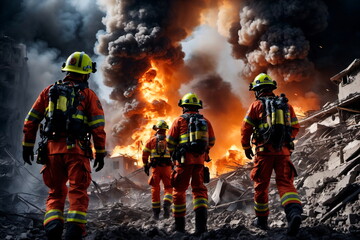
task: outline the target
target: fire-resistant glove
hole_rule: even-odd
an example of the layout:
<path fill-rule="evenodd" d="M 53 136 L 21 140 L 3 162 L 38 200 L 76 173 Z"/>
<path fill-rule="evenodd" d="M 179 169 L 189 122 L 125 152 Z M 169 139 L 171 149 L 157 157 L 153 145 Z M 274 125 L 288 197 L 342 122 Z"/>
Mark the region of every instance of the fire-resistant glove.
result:
<path fill-rule="evenodd" d="M 32 165 L 31 161 L 35 160 L 34 159 L 34 156 L 33 147 L 23 146 L 23 150 L 22 154 L 24 162 L 30 164 L 28 165 Z"/>
<path fill-rule="evenodd" d="M 93 163 L 93 168 L 97 168 L 94 170 L 97 172 L 101 170 L 104 166 L 104 160 L 105 154 L 101 153 L 96 153 L 94 164 Z"/>
<path fill-rule="evenodd" d="M 251 160 L 254 155 L 254 154 L 251 148 L 247 149 L 245 149 L 245 154 L 247 158 Z"/>
<path fill-rule="evenodd" d="M 148 177 L 149 175 L 150 165 L 148 162 L 145 166 L 144 164 L 144 171 Z"/>

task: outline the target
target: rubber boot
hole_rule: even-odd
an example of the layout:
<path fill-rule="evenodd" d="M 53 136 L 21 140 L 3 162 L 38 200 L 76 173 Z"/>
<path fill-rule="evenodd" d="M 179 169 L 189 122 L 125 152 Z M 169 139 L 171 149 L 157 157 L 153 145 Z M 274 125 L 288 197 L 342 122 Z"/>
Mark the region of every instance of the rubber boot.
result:
<path fill-rule="evenodd" d="M 49 240 L 61 240 L 62 238 L 62 234 L 64 226 L 64 224 L 61 220 L 57 219 L 51 221 L 45 225 L 45 229 L 46 235 Z"/>
<path fill-rule="evenodd" d="M 195 210 L 195 231 L 194 235 L 196 236 L 200 236 L 202 233 L 207 232 L 207 208 L 203 207 L 201 207 Z"/>
<path fill-rule="evenodd" d="M 81 240 L 84 230 L 80 224 L 72 222 L 68 222 L 66 225 L 66 227 L 65 240 Z"/>
<path fill-rule="evenodd" d="M 268 226 L 268 216 L 257 216 L 257 217 L 254 221 L 252 225 L 258 228 L 263 230 L 267 230 L 269 229 Z"/>
<path fill-rule="evenodd" d="M 184 233 L 185 231 L 185 217 L 175 217 L 175 225 L 174 229 L 175 231 Z"/>
<path fill-rule="evenodd" d="M 166 219 L 170 217 L 170 210 L 171 202 L 169 201 L 164 201 L 163 211 L 164 209 L 163 217 Z"/>
<path fill-rule="evenodd" d="M 285 211 L 288 224 L 287 234 L 291 236 L 296 236 L 299 231 L 300 226 L 302 221 L 301 215 L 302 211 L 302 207 L 300 204 L 294 203 L 290 203 L 285 206 Z"/>
<path fill-rule="evenodd" d="M 153 219 L 155 220 L 159 220 L 160 210 L 160 208 L 153 208 Z"/>

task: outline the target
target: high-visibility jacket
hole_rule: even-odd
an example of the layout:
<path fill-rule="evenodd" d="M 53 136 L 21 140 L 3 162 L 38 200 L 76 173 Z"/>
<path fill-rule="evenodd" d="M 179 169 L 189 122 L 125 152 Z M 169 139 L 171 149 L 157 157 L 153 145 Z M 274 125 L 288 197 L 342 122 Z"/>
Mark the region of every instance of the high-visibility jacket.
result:
<path fill-rule="evenodd" d="M 249 149 L 251 146 L 251 136 L 254 132 L 254 130 L 266 124 L 266 118 L 263 113 L 265 113 L 263 104 L 261 100 L 257 100 L 251 104 L 242 123 L 241 130 L 241 141 L 243 149 Z M 290 155 L 290 149 L 288 145 L 290 143 L 284 143 L 282 147 L 281 151 L 276 151 L 273 147 L 271 143 L 264 144 L 258 141 L 257 145 L 263 147 L 257 147 L 256 150 L 257 154 L 264 155 Z M 293 108 L 289 103 L 288 107 L 290 115 L 290 119 L 291 131 L 290 136 L 293 141 L 299 131 L 300 126 L 297 118 Z M 272 93 L 268 93 L 261 96 L 276 96 Z"/>
<path fill-rule="evenodd" d="M 77 113 L 76 118 L 81 119 L 89 126 L 92 137 L 93 137 L 94 147 L 97 153 L 105 153 L 105 142 L 106 134 L 104 130 L 105 122 L 102 106 L 96 94 L 90 88 L 86 88 L 80 91 L 80 103 L 77 107 Z M 49 91 L 52 86 L 52 84 L 43 90 L 40 94 L 30 110 L 25 120 L 23 131 L 24 133 L 23 146 L 33 147 L 35 143 L 37 130 L 40 123 L 48 113 L 49 99 Z M 66 135 L 62 138 L 48 141 L 48 146 L 49 154 L 67 153 L 76 154 L 84 154 L 84 153 L 77 143 L 74 148 L 68 149 L 66 142 Z M 69 81 L 75 83 L 81 81 L 81 80 L 68 76 L 66 76 L 63 81 Z"/>
<path fill-rule="evenodd" d="M 174 120 L 174 121 L 169 131 L 168 132 L 167 138 L 168 146 L 170 153 L 171 153 L 175 150 L 176 146 L 182 142 L 188 142 L 188 123 L 186 119 L 181 116 Z M 194 153 L 186 152 L 185 157 L 186 161 L 185 164 L 204 164 L 204 162 L 207 158 L 207 153 L 199 154 Z M 208 137 L 209 149 L 214 146 L 215 142 L 215 135 L 211 124 L 209 120 L 205 118 L 204 119 L 206 120 L 208 129 Z M 197 112 L 185 112 L 189 114 L 195 114 L 199 112 Z"/>
<path fill-rule="evenodd" d="M 149 156 L 151 160 L 151 161 L 158 158 L 163 158 L 171 160 L 170 159 L 170 154 L 168 149 L 167 146 L 165 152 L 162 156 L 158 151 L 157 147 L 157 143 L 159 134 L 157 134 L 153 136 L 147 141 L 143 150 L 142 160 L 143 160 L 144 165 L 148 163 Z M 165 144 L 167 144 L 166 141 L 165 135 L 162 135 L 162 137 L 164 137 Z"/>

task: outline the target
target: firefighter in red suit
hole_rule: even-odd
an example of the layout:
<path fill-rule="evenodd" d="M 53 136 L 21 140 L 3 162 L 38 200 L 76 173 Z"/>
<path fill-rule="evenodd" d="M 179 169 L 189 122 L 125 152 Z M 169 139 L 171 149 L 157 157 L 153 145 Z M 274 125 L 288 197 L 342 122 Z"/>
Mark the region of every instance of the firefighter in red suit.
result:
<path fill-rule="evenodd" d="M 23 157 L 24 161 L 30 165 L 34 157 L 33 149 L 39 124 L 45 118 L 45 127 L 42 133 L 45 145 L 41 148 L 46 151 L 39 151 L 38 162 L 46 160 L 41 171 L 44 182 L 49 188 L 49 193 L 46 204 L 46 211 L 44 221 L 44 226 L 48 239 L 61 239 L 64 225 L 64 210 L 65 200 L 68 195 L 69 209 L 67 213 L 65 239 L 81 239 L 85 232 L 86 217 L 89 200 L 87 193 L 91 180 L 91 169 L 89 160 L 92 156 L 92 147 L 89 141 L 92 136 L 96 155 L 94 163 L 95 172 L 100 170 L 104 167 L 105 147 L 104 113 L 100 101 L 94 92 L 88 88 L 88 80 L 91 73 L 96 72 L 96 63 L 92 62 L 89 56 L 83 52 L 76 52 L 70 55 L 62 67 L 62 72 L 67 72 L 65 78 L 45 88 L 40 94 L 30 110 L 24 122 Z M 69 181 L 69 188 L 65 185 Z"/>
<path fill-rule="evenodd" d="M 149 185 L 151 185 L 152 199 L 153 218 L 157 220 L 159 219 L 160 209 L 161 209 L 160 192 L 160 181 L 162 181 L 164 186 L 163 208 L 164 212 L 163 214 L 164 218 L 169 218 L 170 214 L 170 207 L 172 203 L 172 188 L 170 179 L 172 170 L 172 163 L 169 151 L 167 147 L 166 136 L 166 130 L 170 128 L 164 120 L 160 120 L 152 127 L 157 133 L 147 141 L 143 150 L 142 161 L 143 159 L 144 169 L 145 173 L 149 176 L 149 170 L 152 166 L 152 175 L 149 179 Z M 150 163 L 148 160 L 150 156 Z"/>
<path fill-rule="evenodd" d="M 277 98 L 272 91 L 277 88 L 276 81 L 272 80 L 267 74 L 261 73 L 254 80 L 250 85 L 250 90 L 255 92 L 256 101 L 252 103 L 247 112 L 241 127 L 241 141 L 246 157 L 250 159 L 254 156 L 251 144 L 251 137 L 253 134 L 253 142 L 256 147 L 256 153 L 254 161 L 254 167 L 251 172 L 250 176 L 254 183 L 255 196 L 254 197 L 254 206 L 256 217 L 254 225 L 264 230 L 268 229 L 268 218 L 269 212 L 268 197 L 270 178 L 274 169 L 276 176 L 276 183 L 280 197 L 282 206 L 284 207 L 288 223 L 287 233 L 290 235 L 297 235 L 301 222 L 302 205 L 297 191 L 294 186 L 293 181 L 296 175 L 296 171 L 294 166 L 290 159 L 291 152 L 293 148 L 293 141 L 299 130 L 300 126 L 292 106 L 288 103 L 284 94 Z M 285 110 L 278 109 L 274 110 L 276 105 L 275 99 Z"/>
<path fill-rule="evenodd" d="M 183 96 L 178 105 L 183 108 L 183 114 L 174 121 L 167 135 L 168 147 L 174 161 L 176 159 L 176 166 L 172 176 L 172 186 L 174 187 L 173 198 L 173 214 L 175 218 L 175 231 L 180 232 L 185 232 L 186 198 L 186 191 L 190 183 L 192 188 L 193 198 L 193 208 L 195 212 L 195 235 L 200 235 L 207 230 L 207 218 L 208 196 L 207 188 L 204 184 L 204 163 L 208 158 L 208 150 L 215 145 L 215 135 L 210 121 L 204 118 L 198 112 L 202 107 L 202 103 L 195 93 L 188 93 Z M 194 117 L 200 117 L 200 121 L 205 122 L 206 126 L 203 132 L 191 132 L 189 128 L 189 121 L 191 122 Z M 201 136 L 198 147 L 191 148 L 193 142 L 189 141 L 197 135 Z M 197 148 L 203 148 L 199 152 Z"/>

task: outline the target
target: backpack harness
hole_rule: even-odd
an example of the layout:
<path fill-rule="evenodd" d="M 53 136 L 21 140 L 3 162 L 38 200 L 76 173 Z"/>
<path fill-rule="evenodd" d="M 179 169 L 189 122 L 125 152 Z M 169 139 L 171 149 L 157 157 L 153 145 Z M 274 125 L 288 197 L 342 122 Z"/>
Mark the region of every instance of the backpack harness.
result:
<path fill-rule="evenodd" d="M 208 126 L 207 122 L 204 118 L 203 115 L 197 113 L 193 114 L 186 114 L 180 115 L 186 120 L 188 125 L 188 132 L 180 136 L 180 145 L 184 145 L 188 152 L 199 154 L 202 154 L 208 151 L 209 146 L 208 137 Z"/>
<path fill-rule="evenodd" d="M 272 144 L 272 145 L 276 151 L 280 151 L 284 143 L 291 143 L 291 121 L 289 109 L 287 104 L 288 100 L 285 96 L 285 94 L 281 94 L 280 96 L 262 97 L 258 98 L 262 103 L 263 109 L 263 113 L 261 121 L 254 133 L 252 142 L 259 147 L 260 147 L 268 143 Z"/>
<path fill-rule="evenodd" d="M 67 148 L 70 149 L 75 147 L 75 139 L 84 140 L 82 141 L 89 140 L 90 136 L 86 117 L 84 112 L 77 109 L 84 97 L 79 93 L 88 87 L 88 82 L 75 82 L 58 80 L 49 90 L 49 104 L 46 110 L 46 117 L 45 128 L 43 132 L 46 137 L 51 140 L 63 137 L 67 137 Z"/>

